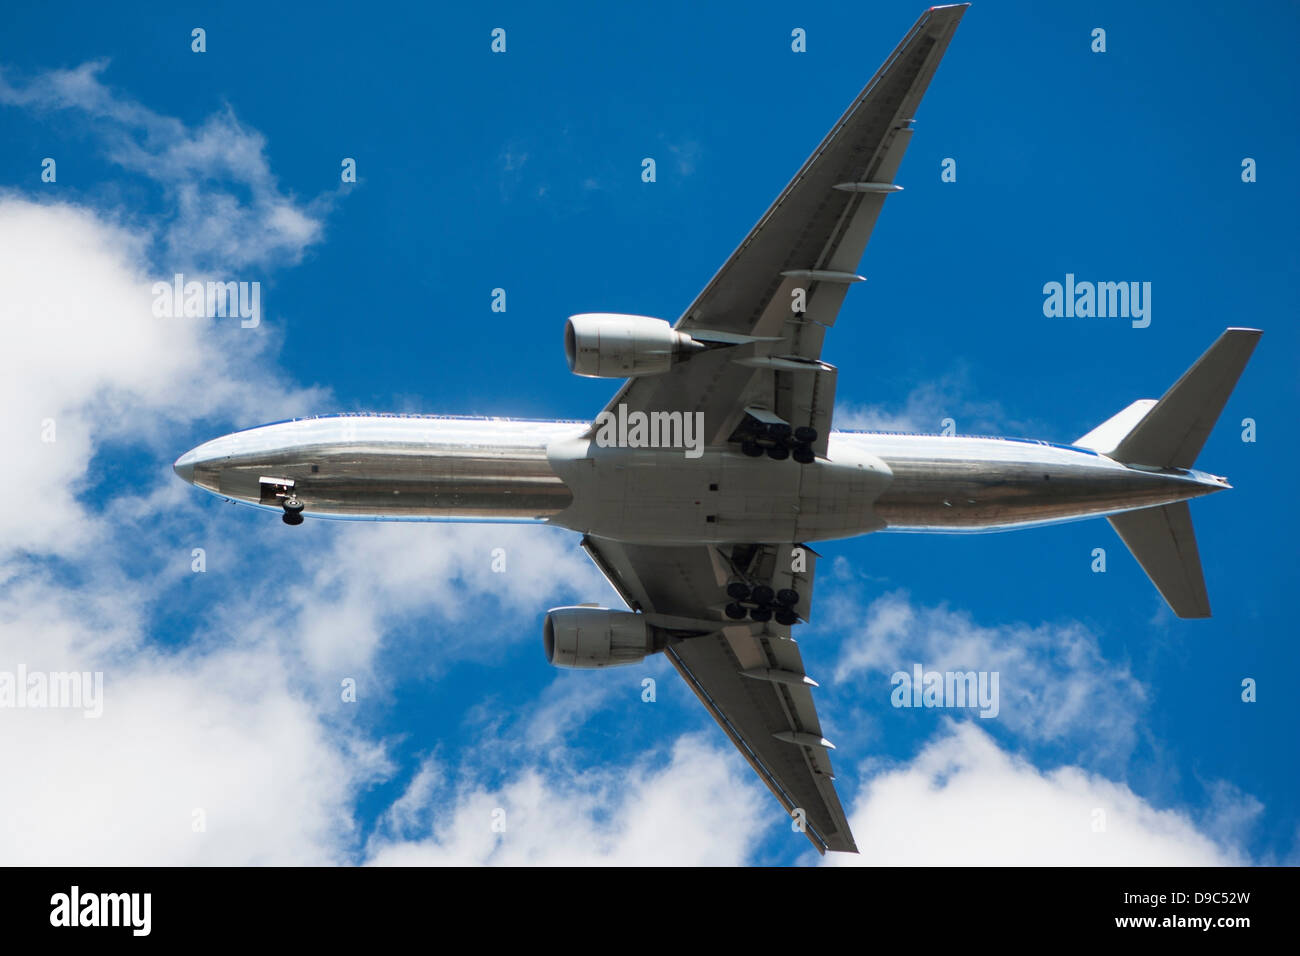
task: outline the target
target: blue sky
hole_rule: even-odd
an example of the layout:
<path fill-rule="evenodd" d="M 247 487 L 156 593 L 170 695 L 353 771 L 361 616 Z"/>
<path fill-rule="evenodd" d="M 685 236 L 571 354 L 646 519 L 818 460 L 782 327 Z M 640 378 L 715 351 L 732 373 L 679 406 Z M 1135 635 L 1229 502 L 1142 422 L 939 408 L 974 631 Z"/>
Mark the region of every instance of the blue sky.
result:
<path fill-rule="evenodd" d="M 70 5 L 52 28 L 39 5 L 5 8 L 0 66 L 0 225 L 6 262 L 4 430 L 24 464 L 6 479 L 0 550 L 0 668 L 77 666 L 105 671 L 105 717 L 1 712 L 0 754 L 49 771 L 0 785 L 0 802 L 33 836 L 0 844 L 0 860 L 67 862 L 813 862 L 815 858 L 664 661 L 601 673 L 556 673 L 541 656 L 540 616 L 555 604 L 613 598 L 566 531 L 310 522 L 296 530 L 178 484 L 168 466 L 182 450 L 231 429 L 313 412 L 380 410 L 591 418 L 617 385 L 570 376 L 560 351 L 563 318 L 587 310 L 678 317 L 920 13 L 920 4 L 855 5 L 508 5 L 462 10 L 317 4 L 309 14 L 243 4 L 156 10 Z M 1296 470 L 1297 99 L 1294 6 L 990 3 L 969 10 L 921 108 L 895 196 L 881 217 L 824 357 L 839 367 L 840 421 L 934 430 L 949 416 L 962 432 L 1073 440 L 1137 398 L 1156 397 L 1229 325 L 1260 326 L 1266 334 L 1198 463 L 1233 480 L 1235 490 L 1192 505 L 1215 616 L 1210 622 L 1176 621 L 1103 520 L 987 537 L 879 535 L 821 546 L 816 619 L 801 639 L 864 862 L 1298 861 L 1294 626 L 1287 597 L 1296 577 L 1294 510 L 1277 504 L 1275 475 Z M 915 661 L 1002 671 L 1004 707 L 999 719 L 890 708 L 888 674 Z M 149 318 L 147 286 L 180 270 L 264 284 L 263 324 Z M 1044 318 L 1042 285 L 1065 277 L 1152 283 L 1152 322 Z M 356 158 L 358 183 L 340 183 L 342 158 Z M 357 703 L 339 701 L 339 682 L 357 679 Z M 506 29 L 507 53 L 489 52 L 492 28 Z M 190 51 L 191 28 L 207 30 L 207 53 Z M 1089 828 L 1097 806 L 1114 822 L 1103 835 Z M 53 445 L 35 438 L 47 417 L 60 428 Z M 503 835 L 484 822 L 501 806 L 510 822 Z M 57 182 L 40 181 L 42 158 L 57 159 Z M 656 158 L 657 182 L 641 182 L 642 158 Z M 807 30 L 807 53 L 790 51 L 793 28 Z M 494 547 L 509 556 L 505 575 L 489 570 Z M 1090 52 L 1093 28 L 1106 29 L 1107 52 Z M 1107 573 L 1090 571 L 1095 547 L 1107 549 Z M 1258 702 L 1241 701 L 1242 679 L 1257 680 Z M 1258 182 L 1242 183 L 1243 158 L 1257 161 Z M 491 312 L 492 289 L 506 289 L 507 312 Z M 940 182 L 941 160 L 952 157 L 958 181 Z M 1245 417 L 1257 421 L 1258 441 L 1240 440 Z M 658 681 L 654 703 L 640 699 L 644 677 Z"/>

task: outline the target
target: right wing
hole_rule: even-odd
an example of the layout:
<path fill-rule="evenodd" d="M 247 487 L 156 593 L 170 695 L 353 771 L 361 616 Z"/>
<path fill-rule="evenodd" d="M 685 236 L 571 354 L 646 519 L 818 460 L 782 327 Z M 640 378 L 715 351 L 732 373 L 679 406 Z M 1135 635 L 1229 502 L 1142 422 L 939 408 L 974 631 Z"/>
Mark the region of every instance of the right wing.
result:
<path fill-rule="evenodd" d="M 819 851 L 857 852 L 836 788 L 828 751 L 834 747 L 823 736 L 811 693 L 816 683 L 806 675 L 799 649 L 788 625 L 723 620 L 726 582 L 739 577 L 799 592 L 798 612 L 805 618 L 811 597 L 815 553 L 804 547 L 800 562 L 793 561 L 793 545 L 661 546 L 639 545 L 586 536 L 582 546 L 631 609 L 645 613 L 648 623 L 670 633 L 693 634 L 671 642 L 664 653 L 729 738 Z"/>
<path fill-rule="evenodd" d="M 923 14 L 775 201 L 674 326 L 705 341 L 744 343 L 697 353 L 664 373 L 630 378 L 605 409 L 616 413 L 620 403 L 635 411 L 704 413 L 707 446 L 735 440 L 737 429 L 745 427 L 747 409 L 757 409 L 795 426 L 815 429 L 814 452 L 824 458 L 831 425 L 836 369 L 820 360 L 825 332 L 834 323 L 849 286 L 862 278 L 855 273 L 886 197 L 898 189 L 893 180 L 912 134 L 912 119 L 968 5 L 933 7 Z"/>

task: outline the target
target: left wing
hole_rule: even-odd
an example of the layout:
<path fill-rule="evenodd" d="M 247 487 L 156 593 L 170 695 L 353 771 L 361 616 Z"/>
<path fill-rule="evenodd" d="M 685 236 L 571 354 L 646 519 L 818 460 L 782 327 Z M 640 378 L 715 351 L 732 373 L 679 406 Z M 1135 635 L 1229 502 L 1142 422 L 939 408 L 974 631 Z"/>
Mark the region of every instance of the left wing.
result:
<path fill-rule="evenodd" d="M 703 342 L 731 345 L 699 352 L 665 373 L 631 378 L 606 407 L 608 412 L 625 403 L 629 411 L 703 412 L 708 446 L 741 438 L 739 430 L 775 421 L 816 431 L 811 447 L 817 456 L 825 457 L 835 390 L 835 368 L 820 361 L 824 331 L 834 323 L 849 285 L 863 278 L 855 273 L 886 196 L 899 189 L 893 180 L 910 139 L 914 114 L 967 6 L 934 7 L 924 13 L 753 229 L 674 326 Z"/>
<path fill-rule="evenodd" d="M 792 545 L 666 546 L 639 545 L 586 536 L 582 545 L 631 609 L 644 613 L 649 624 L 675 636 L 664 653 L 737 748 L 818 850 L 857 851 L 835 787 L 829 752 L 834 746 L 823 737 L 811 692 L 816 683 L 808 677 L 790 627 L 773 622 L 728 621 L 723 618 L 727 581 L 740 579 L 798 592 L 797 612 L 806 617 L 812 590 L 814 553 L 806 548 L 797 556 Z"/>

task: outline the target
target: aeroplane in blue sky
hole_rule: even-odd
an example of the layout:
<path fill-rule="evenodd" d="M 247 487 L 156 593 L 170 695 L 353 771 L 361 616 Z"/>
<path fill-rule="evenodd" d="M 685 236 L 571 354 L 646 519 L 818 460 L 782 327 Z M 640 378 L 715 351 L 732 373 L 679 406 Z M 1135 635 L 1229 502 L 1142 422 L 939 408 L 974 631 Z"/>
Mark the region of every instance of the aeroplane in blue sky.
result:
<path fill-rule="evenodd" d="M 675 323 L 642 316 L 600 313 L 572 316 L 563 331 L 568 366 L 578 375 L 628 379 L 595 421 L 533 421 L 416 415 L 328 415 L 275 423 L 216 438 L 182 455 L 173 466 L 180 477 L 222 497 L 274 510 L 291 526 L 309 517 L 387 520 L 544 522 L 580 532 L 584 548 L 627 605 L 626 611 L 584 606 L 551 609 L 543 624 L 546 655 L 558 667 L 606 667 L 664 654 L 818 850 L 855 851 L 814 703 L 793 630 L 810 616 L 816 554 L 809 544 L 881 531 L 982 533 L 1105 515 L 1179 618 L 1208 617 L 1210 609 L 1187 501 L 1231 487 L 1225 478 L 1195 469 L 1195 461 L 1262 333 L 1254 329 L 1228 328 L 1159 400 L 1138 400 L 1070 445 L 1027 439 L 837 431 L 832 428 L 837 369 L 821 360 L 823 342 L 852 284 L 877 217 L 892 192 L 919 103 L 965 11 L 961 5 L 926 10 L 733 254 Z"/>

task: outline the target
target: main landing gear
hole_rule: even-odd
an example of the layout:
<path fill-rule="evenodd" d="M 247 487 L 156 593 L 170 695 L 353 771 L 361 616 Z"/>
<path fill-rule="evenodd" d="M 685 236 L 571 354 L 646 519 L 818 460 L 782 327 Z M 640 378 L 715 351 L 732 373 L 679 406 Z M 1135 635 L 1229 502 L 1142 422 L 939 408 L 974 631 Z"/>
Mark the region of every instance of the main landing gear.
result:
<path fill-rule="evenodd" d="M 775 591 L 769 586 L 762 584 L 751 586 L 743 581 L 736 580 L 727 585 L 727 595 L 731 600 L 723 611 L 730 620 L 742 620 L 747 616 L 755 622 L 764 623 L 774 619 L 782 626 L 792 626 L 799 622 L 799 616 L 794 609 L 800 600 L 800 595 L 792 589 L 785 588 Z"/>
<path fill-rule="evenodd" d="M 765 454 L 771 459 L 780 461 L 792 457 L 800 464 L 811 464 L 816 458 L 811 445 L 818 437 L 817 430 L 808 426 L 793 427 L 783 422 L 755 422 L 741 437 L 741 452 L 750 457 L 760 457 Z"/>

